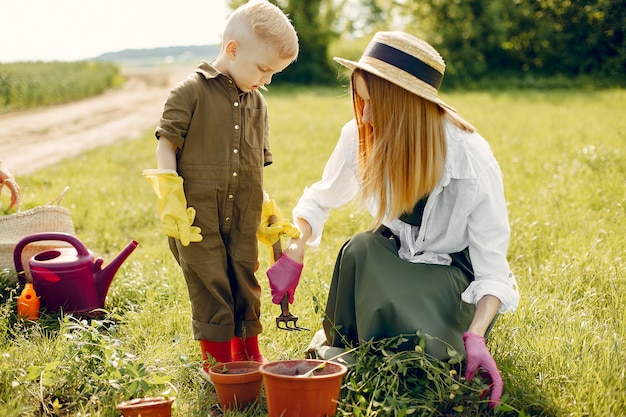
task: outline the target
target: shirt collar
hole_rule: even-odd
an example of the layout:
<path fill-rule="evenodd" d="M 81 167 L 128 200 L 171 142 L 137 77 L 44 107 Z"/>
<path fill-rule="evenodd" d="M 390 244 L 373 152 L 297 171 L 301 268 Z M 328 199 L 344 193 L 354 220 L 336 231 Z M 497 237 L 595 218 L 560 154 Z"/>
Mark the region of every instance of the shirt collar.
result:
<path fill-rule="evenodd" d="M 216 68 L 211 64 L 204 60 L 196 67 L 196 72 L 201 75 L 208 80 L 216 78 L 220 76 L 220 75 L 230 80 L 230 77 L 222 73 Z M 245 93 L 238 88 L 233 81 L 232 83 L 237 90 L 237 94 L 240 100 L 244 98 L 246 94 L 249 94 L 250 92 Z"/>
<path fill-rule="evenodd" d="M 202 59 L 200 66 L 196 67 L 195 71 L 203 76 L 207 79 L 214 79 L 221 75 L 222 76 L 228 78 L 230 81 L 230 77 L 229 77 L 222 73 L 218 70 L 210 63 Z M 247 93 L 242 91 L 235 85 L 233 80 L 233 84 L 237 90 L 239 98 L 242 99 Z"/>
<path fill-rule="evenodd" d="M 200 64 L 196 67 L 195 72 L 196 72 L 202 75 L 207 79 L 217 78 L 221 73 L 214 66 L 208 62 L 204 60 L 202 60 Z"/>

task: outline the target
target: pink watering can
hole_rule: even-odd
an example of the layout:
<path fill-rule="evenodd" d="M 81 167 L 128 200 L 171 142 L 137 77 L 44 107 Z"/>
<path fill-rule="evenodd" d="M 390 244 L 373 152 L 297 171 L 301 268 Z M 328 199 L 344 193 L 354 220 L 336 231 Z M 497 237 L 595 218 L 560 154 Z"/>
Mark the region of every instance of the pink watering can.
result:
<path fill-rule="evenodd" d="M 17 244 L 14 250 L 14 261 L 20 282 L 25 282 L 26 278 L 21 257 L 23 248 L 30 243 L 40 241 L 61 241 L 69 243 L 72 247 L 57 248 L 40 252 L 29 259 L 29 266 L 34 288 L 41 301 L 41 307 L 51 311 L 62 308 L 65 312 L 88 313 L 93 310 L 103 308 L 108 290 L 115 274 L 123 262 L 139 245 L 134 239 L 102 270 L 103 261 L 100 257 L 94 261 L 94 255 L 77 237 L 66 233 L 36 233 L 22 238 Z"/>

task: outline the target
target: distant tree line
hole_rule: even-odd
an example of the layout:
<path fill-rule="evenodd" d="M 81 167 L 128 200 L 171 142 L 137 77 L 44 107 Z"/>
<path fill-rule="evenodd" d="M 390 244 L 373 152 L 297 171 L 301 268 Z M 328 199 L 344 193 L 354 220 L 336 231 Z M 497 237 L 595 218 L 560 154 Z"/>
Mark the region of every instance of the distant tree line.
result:
<path fill-rule="evenodd" d="M 289 14 L 299 34 L 301 51 L 298 61 L 281 74 L 280 80 L 303 84 L 326 83 L 336 79 L 337 70 L 330 67 L 328 56 L 329 44 L 341 37 L 363 34 L 368 37 L 375 31 L 402 28 L 429 41 L 444 57 L 447 63 L 446 82 L 458 84 L 499 75 L 506 77 L 585 77 L 619 85 L 626 85 L 626 0 L 350 0 L 271 0 Z M 231 8 L 241 4 L 246 0 L 231 0 Z"/>
<path fill-rule="evenodd" d="M 624 82 L 626 75 L 626 0 L 467 0 L 459 1 L 421 0 L 417 2 L 406 1 L 407 9 L 414 18 L 413 25 L 420 23 L 418 16 L 428 16 L 432 19 L 423 19 L 423 29 L 433 44 L 449 61 L 448 73 L 458 80 L 470 79 L 500 72 L 507 74 L 530 74 L 547 77 L 556 76 L 572 77 L 582 75 Z"/>

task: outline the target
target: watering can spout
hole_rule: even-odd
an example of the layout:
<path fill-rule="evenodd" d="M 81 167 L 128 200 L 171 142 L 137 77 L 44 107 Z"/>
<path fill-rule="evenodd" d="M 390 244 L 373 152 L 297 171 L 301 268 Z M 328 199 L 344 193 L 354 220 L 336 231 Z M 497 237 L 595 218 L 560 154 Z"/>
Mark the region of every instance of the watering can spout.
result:
<path fill-rule="evenodd" d="M 101 259 L 94 263 L 95 284 L 95 288 L 100 301 L 100 305 L 103 305 L 110 285 L 116 273 L 122 264 L 126 259 L 138 246 L 138 242 L 132 239 L 127 245 L 104 269 L 100 270 L 102 263 Z"/>

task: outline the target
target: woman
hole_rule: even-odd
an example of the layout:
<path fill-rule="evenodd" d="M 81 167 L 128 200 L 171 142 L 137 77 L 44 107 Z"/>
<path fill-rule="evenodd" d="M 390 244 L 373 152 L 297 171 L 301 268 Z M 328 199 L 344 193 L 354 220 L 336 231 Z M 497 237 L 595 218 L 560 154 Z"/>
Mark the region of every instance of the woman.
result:
<path fill-rule="evenodd" d="M 306 244 L 317 245 L 330 210 L 346 203 L 359 193 L 374 219 L 371 230 L 354 236 L 341 249 L 334 270 L 326 308 L 325 332 L 329 345 L 338 347 L 421 331 L 452 346 L 467 356 L 467 378 L 472 378 L 478 367 L 482 367 L 493 381 L 490 405 L 497 406 L 501 396 L 503 381 L 484 340 L 498 313 L 515 310 L 519 299 L 517 285 L 506 258 L 510 232 L 500 169 L 487 142 L 437 94 L 446 66 L 437 51 L 424 41 L 402 32 L 378 32 L 358 62 L 335 58 L 339 63 L 352 70 L 351 85 L 355 119 L 345 124 L 338 143 L 326 166 L 321 180 L 305 190 L 292 214 L 302 233 L 300 238 L 290 240 L 283 256 L 267 273 L 273 293 L 278 299 L 286 292 L 292 300 L 302 266 Z M 446 358 L 446 345 L 436 340 L 428 340 L 425 351 L 439 358 Z"/>

